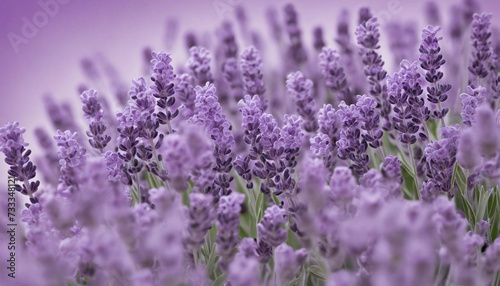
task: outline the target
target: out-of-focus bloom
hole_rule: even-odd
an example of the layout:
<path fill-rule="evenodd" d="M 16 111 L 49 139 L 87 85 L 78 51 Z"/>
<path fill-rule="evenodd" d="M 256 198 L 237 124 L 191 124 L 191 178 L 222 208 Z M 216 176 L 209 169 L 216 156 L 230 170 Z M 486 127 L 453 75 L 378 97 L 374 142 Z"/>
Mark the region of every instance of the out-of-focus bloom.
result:
<path fill-rule="evenodd" d="M 234 260 L 229 266 L 228 273 L 228 280 L 232 285 L 237 286 L 256 286 L 260 285 L 259 280 L 260 280 L 258 275 L 254 275 L 259 272 L 259 263 L 256 258 L 252 257 L 246 257 L 242 255 L 237 255 Z"/>
<path fill-rule="evenodd" d="M 80 97 L 83 104 L 83 111 L 85 116 L 89 123 L 89 128 L 90 130 L 86 132 L 88 137 L 90 138 L 89 142 L 91 146 L 101 151 L 102 152 L 103 150 L 111 140 L 110 136 L 104 133 L 106 130 L 106 126 L 103 121 L 103 112 L 100 104 L 97 98 L 97 92 L 94 90 L 89 90 L 82 93 Z"/>
<path fill-rule="evenodd" d="M 479 151 L 484 158 L 490 158 L 494 156 L 498 151 L 499 147 L 499 143 L 498 135 L 500 134 L 500 130 L 499 126 L 495 120 L 495 116 L 494 112 L 488 104 L 483 104 L 476 108 L 475 117 L 476 123 L 473 127 L 474 133 L 476 134 Z"/>
<path fill-rule="evenodd" d="M 251 96 L 255 95 L 259 96 L 263 105 L 263 110 L 267 109 L 267 100 L 263 97 L 266 90 L 264 84 L 263 77 L 263 73 L 262 60 L 258 51 L 255 47 L 249 47 L 242 52 L 240 65 L 242 73 L 242 76 L 246 92 Z"/>
<path fill-rule="evenodd" d="M 296 276 L 307 257 L 307 251 L 303 248 L 295 251 L 288 245 L 283 243 L 277 247 L 275 251 L 275 271 L 280 283 L 285 283 L 291 280 Z"/>
<path fill-rule="evenodd" d="M 336 167 L 334 171 L 330 180 L 330 185 L 333 201 L 341 205 L 347 204 L 352 201 L 356 194 L 358 186 L 356 182 L 355 178 L 349 168 L 340 166 L 341 167 Z"/>
<path fill-rule="evenodd" d="M 224 79 L 228 85 L 231 95 L 230 93 L 232 99 L 237 101 L 242 99 L 244 91 L 244 87 L 242 75 L 238 62 L 235 58 L 228 58 L 225 62 L 222 68 L 222 71 Z"/>
<path fill-rule="evenodd" d="M 323 37 L 323 31 L 322 27 L 318 26 L 319 27 L 315 27 L 313 31 L 313 45 L 316 51 L 320 52 L 323 47 L 324 49 L 325 43 Z"/>
<path fill-rule="evenodd" d="M 319 55 L 320 63 L 319 61 L 319 66 L 324 77 L 326 86 L 334 93 L 334 97 L 340 97 L 337 99 L 343 100 L 349 103 L 353 103 L 351 96 L 352 92 L 347 84 L 347 79 L 346 81 L 344 70 L 340 62 L 340 55 L 335 51 L 333 49 L 324 47 Z"/>
<path fill-rule="evenodd" d="M 312 96 L 313 82 L 310 80 L 305 78 L 301 72 L 297 71 L 298 72 L 290 73 L 287 77 L 286 86 L 289 94 L 295 102 L 298 114 L 305 120 L 304 129 L 309 132 L 313 132 L 317 130 L 318 126 L 316 118 L 316 113 L 317 109 L 315 100 Z"/>
<path fill-rule="evenodd" d="M 193 79 L 191 75 L 187 73 L 184 73 L 176 77 L 175 86 L 175 90 L 176 96 L 185 107 L 185 117 L 189 117 L 193 115 L 195 111 L 195 100 L 196 96 L 193 85 Z"/>
<path fill-rule="evenodd" d="M 487 90 L 483 87 L 473 88 L 469 86 L 467 88 L 467 93 L 462 93 L 460 96 L 462 103 L 462 109 L 461 114 L 463 123 L 468 126 L 471 126 L 475 121 L 475 112 L 477 107 L 486 101 L 486 94 Z"/>
<path fill-rule="evenodd" d="M 476 136 L 471 128 L 466 129 L 462 130 L 460 137 L 458 148 L 457 157 L 457 162 L 464 168 L 468 170 L 472 170 L 481 163 L 479 151 L 477 147 L 476 140 Z"/>
<path fill-rule="evenodd" d="M 218 254 L 224 257 L 230 256 L 234 248 L 239 241 L 238 231 L 239 221 L 239 217 L 241 210 L 241 206 L 244 202 L 245 196 L 239 193 L 233 193 L 229 195 L 221 197 L 218 207 L 217 216 L 217 223 L 216 221 L 217 231 L 216 244 Z"/>
<path fill-rule="evenodd" d="M 418 38 L 416 26 L 416 23 L 410 21 L 408 22 L 399 22 L 391 21 L 386 25 L 386 29 L 388 34 L 389 48 L 391 52 L 394 57 L 394 62 L 397 67 L 402 60 L 407 59 L 415 58 L 416 54 L 416 49 L 418 45 Z"/>
<path fill-rule="evenodd" d="M 197 85 L 204 86 L 208 82 L 213 82 L 212 74 L 210 68 L 211 56 L 209 51 L 203 47 L 199 46 L 194 46 L 189 49 L 190 57 L 187 63 L 187 66 L 191 73 L 194 78 L 195 78 Z"/>
<path fill-rule="evenodd" d="M 471 64 L 468 68 L 471 74 L 481 79 L 487 77 L 489 73 L 488 68 L 490 64 L 491 52 L 491 39 L 490 25 L 492 14 L 486 13 L 480 14 L 474 14 L 473 17 L 471 35 L 472 45 L 474 49 L 472 56 L 473 56 Z"/>
<path fill-rule="evenodd" d="M 208 231 L 212 226 L 213 221 L 215 218 L 216 214 L 213 203 L 215 198 L 210 194 L 192 193 L 189 195 L 190 201 L 190 208 L 187 217 L 188 223 L 187 232 L 184 238 L 187 245 L 190 250 L 198 250 L 205 241 L 205 237 Z"/>
<path fill-rule="evenodd" d="M 427 171 L 427 176 L 433 180 L 436 185 L 442 192 L 449 193 L 452 191 L 452 184 L 451 180 L 454 166 L 456 159 L 458 140 L 459 132 L 454 132 L 449 134 L 445 134 L 444 138 L 440 140 L 428 143 L 425 149 L 425 154 L 429 167 Z M 446 133 L 450 129 L 457 129 L 459 128 L 451 126 L 453 127 L 446 127 L 442 129 L 442 133 Z"/>
<path fill-rule="evenodd" d="M 276 247 L 285 241 L 287 237 L 287 231 L 281 227 L 286 222 L 285 215 L 285 210 L 284 210 L 276 205 L 274 205 L 266 209 L 264 216 L 257 226 L 259 236 L 259 240 L 271 246 Z"/>
<path fill-rule="evenodd" d="M 307 61 L 307 54 L 302 42 L 301 34 L 302 34 L 301 30 L 298 23 L 298 15 L 296 10 L 293 4 L 287 4 L 284 8 L 284 17 L 285 27 L 289 37 L 289 45 L 286 52 L 286 57 L 291 60 L 288 64 L 289 68 L 296 69 L 300 68 L 301 65 Z"/>

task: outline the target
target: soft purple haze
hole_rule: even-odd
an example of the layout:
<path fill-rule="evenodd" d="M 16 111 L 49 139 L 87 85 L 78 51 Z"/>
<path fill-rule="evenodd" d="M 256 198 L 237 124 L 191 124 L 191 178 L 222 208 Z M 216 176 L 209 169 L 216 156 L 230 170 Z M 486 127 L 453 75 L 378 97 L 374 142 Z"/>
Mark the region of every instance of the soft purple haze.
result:
<path fill-rule="evenodd" d="M 418 30 L 424 27 L 423 8 L 426 1 L 400 0 L 349 1 L 345 0 L 328 1 L 324 0 L 300 1 L 229 0 L 143 1 L 79 1 L 69 0 L 67 4 L 59 5 L 59 11 L 25 44 L 19 44 L 17 54 L 9 41 L 8 34 L 12 32 L 20 35 L 24 16 L 30 20 L 41 9 L 37 1 L 20 1 L 0 0 L 0 97 L 0 124 L 16 120 L 27 129 L 26 138 L 35 154 L 38 148 L 32 131 L 38 126 L 50 126 L 41 99 L 44 94 L 51 94 L 58 100 L 70 101 L 77 118 L 83 118 L 77 90 L 78 85 L 86 82 L 80 67 L 80 60 L 85 57 L 105 56 L 117 69 L 125 83 L 130 84 L 130 79 L 140 77 L 144 71 L 143 48 L 150 47 L 154 50 L 165 49 L 165 35 L 167 19 L 174 18 L 179 21 L 179 32 L 171 50 L 175 66 L 184 65 L 187 55 L 184 43 L 185 31 L 191 31 L 211 33 L 213 46 L 215 39 L 213 32 L 225 18 L 234 19 L 234 6 L 240 4 L 246 8 L 250 27 L 261 32 L 265 37 L 264 42 L 270 39 L 264 12 L 271 5 L 277 8 L 282 23 L 282 9 L 285 3 L 293 2 L 298 10 L 306 49 L 312 51 L 312 30 L 317 25 L 322 25 L 327 46 L 336 48 L 334 41 L 337 18 L 343 8 L 349 8 L 351 15 L 351 34 L 357 20 L 356 12 L 359 7 L 366 6 L 370 7 L 374 15 L 383 18 L 388 16 L 393 20 L 418 20 Z M 462 2 L 456 1 L 439 1 L 441 16 L 444 23 L 448 23 L 450 6 Z M 481 1 L 481 10 L 496 14 L 500 11 L 500 2 L 493 0 Z M 381 44 L 383 57 L 387 52 L 387 40 L 382 19 L 382 29 Z M 273 51 L 269 51 L 263 62 L 276 64 L 276 59 L 268 58 Z M 2 162 L 0 166 L 0 174 L 6 174 L 7 166 Z M 493 17 L 493 25 L 500 23 L 500 17 Z M 392 64 L 387 64 L 389 74 L 394 72 Z M 239 43 L 241 51 L 244 47 L 243 43 Z M 386 62 L 390 63 L 389 57 L 385 56 Z"/>

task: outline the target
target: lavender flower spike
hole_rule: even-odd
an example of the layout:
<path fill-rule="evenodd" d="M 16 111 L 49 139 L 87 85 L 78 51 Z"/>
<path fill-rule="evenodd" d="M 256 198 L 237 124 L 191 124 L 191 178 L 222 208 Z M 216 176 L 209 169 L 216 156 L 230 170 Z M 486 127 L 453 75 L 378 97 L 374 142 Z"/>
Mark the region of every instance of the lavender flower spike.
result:
<path fill-rule="evenodd" d="M 347 83 L 345 76 L 344 70 L 340 62 L 340 55 L 334 50 L 330 48 L 324 47 L 319 55 L 320 60 L 319 65 L 327 86 L 333 94 L 334 98 L 334 102 L 339 102 L 336 100 L 343 100 L 350 104 L 354 103 L 354 101 L 351 97 L 352 93 Z"/>
<path fill-rule="evenodd" d="M 275 253 L 275 270 L 281 285 L 284 284 L 294 278 L 307 258 L 307 251 L 303 248 L 295 251 L 287 244 L 283 243 L 276 248 Z"/>
<path fill-rule="evenodd" d="M 391 129 L 391 123 L 389 116 L 391 107 L 388 101 L 387 88 L 385 84 L 385 80 L 387 73 L 384 69 L 384 63 L 381 56 L 375 51 L 380 48 L 379 41 L 380 36 L 379 25 L 376 18 L 372 17 L 365 21 L 360 23 L 355 32 L 357 41 L 361 47 L 361 56 L 364 67 L 364 73 L 367 78 L 370 85 L 370 95 L 376 99 L 381 109 L 381 115 L 385 120 L 383 127 L 387 130 Z"/>
<path fill-rule="evenodd" d="M 211 194 L 191 193 L 189 197 L 190 199 L 190 206 L 188 214 L 188 225 L 187 232 L 185 239 L 188 249 L 193 250 L 198 250 L 205 241 L 205 236 L 210 228 L 215 217 L 215 211 L 213 203 L 214 199 Z"/>
<path fill-rule="evenodd" d="M 487 77 L 489 73 L 488 68 L 489 70 L 490 63 L 489 61 L 492 55 L 491 50 L 491 39 L 490 25 L 492 14 L 484 13 L 480 14 L 474 14 L 473 18 L 471 34 L 472 45 L 474 49 L 472 56 L 472 62 L 468 68 L 470 73 L 480 79 Z"/>
<path fill-rule="evenodd" d="M 487 90 L 483 87 L 473 88 L 469 85 L 467 88 L 467 93 L 462 93 L 460 96 L 462 103 L 462 109 L 461 114 L 463 123 L 468 126 L 471 126 L 475 121 L 475 116 L 476 108 L 484 102 L 486 101 L 486 96 Z"/>
<path fill-rule="evenodd" d="M 373 148 L 377 148 L 382 146 L 382 141 L 383 131 L 379 127 L 380 114 L 378 114 L 377 103 L 374 99 L 365 95 L 359 96 L 358 94 L 356 105 L 359 113 L 359 117 L 362 123 L 361 125 L 361 129 L 365 130 L 366 134 L 362 134 L 362 138 Z"/>
<path fill-rule="evenodd" d="M 197 85 L 204 86 L 208 82 L 213 82 L 212 74 L 210 68 L 211 56 L 209 51 L 203 47 L 199 46 L 189 48 L 190 57 L 187 63 L 187 66 L 191 72 L 191 73 L 196 80 Z"/>
<path fill-rule="evenodd" d="M 241 55 L 241 59 L 240 64 L 244 84 L 246 92 L 251 96 L 255 95 L 259 96 L 263 105 L 263 110 L 267 109 L 267 100 L 263 97 L 266 90 L 263 79 L 263 73 L 262 60 L 258 51 L 255 47 L 249 47 L 244 50 Z"/>
<path fill-rule="evenodd" d="M 184 115 L 187 117 L 191 117 L 195 112 L 195 100 L 196 96 L 193 85 L 194 81 L 191 75 L 187 73 L 182 74 L 177 76 L 175 83 L 175 90 L 176 96 L 180 101 L 184 107 Z"/>
<path fill-rule="evenodd" d="M 368 146 L 366 140 L 361 140 L 361 135 L 359 115 L 358 109 L 353 105 L 348 106 L 343 102 L 340 103 L 338 112 L 342 126 L 340 132 L 340 139 L 336 142 L 338 149 L 338 157 L 343 160 L 349 160 L 352 162 L 351 167 L 360 175 L 365 174 L 369 169 L 369 157 L 366 153 L 367 147 Z"/>
<path fill-rule="evenodd" d="M 195 106 L 199 112 L 189 119 L 192 122 L 200 124 L 204 126 L 207 133 L 215 143 L 214 155 L 215 155 L 217 164 L 214 169 L 219 173 L 215 183 L 219 187 L 215 190 L 214 196 L 225 195 L 230 193 L 229 187 L 233 177 L 229 174 L 232 167 L 232 160 L 231 153 L 235 143 L 232 133 L 232 126 L 223 113 L 217 97 L 215 85 L 207 82 L 204 87 L 198 86 L 195 89 L 196 95 Z"/>
<path fill-rule="evenodd" d="M 216 241 L 217 253 L 223 257 L 229 257 L 238 243 L 239 241 L 238 231 L 239 221 L 239 217 L 245 198 L 244 194 L 236 193 L 229 194 L 231 195 L 221 197 L 218 207 L 216 224 L 217 228 L 217 234 Z"/>
<path fill-rule="evenodd" d="M 298 114 L 301 115 L 305 122 L 303 126 L 306 131 L 311 132 L 315 132 L 318 127 L 316 116 L 317 109 L 315 99 L 312 97 L 313 83 L 311 80 L 305 78 L 301 72 L 297 71 L 298 72 L 290 73 L 287 77 L 286 86 L 289 94 L 295 102 Z"/>
<path fill-rule="evenodd" d="M 445 101 L 449 97 L 446 93 L 451 89 L 451 85 L 447 84 L 440 84 L 439 82 L 442 78 L 444 74 L 439 70 L 445 62 L 441 53 L 440 54 L 441 49 L 438 42 L 443 38 L 436 35 L 441 29 L 441 27 L 428 26 L 427 28 L 423 29 L 422 36 L 422 42 L 419 48 L 420 55 L 419 59 L 420 65 L 426 71 L 425 80 L 433 85 L 427 88 L 427 98 L 430 102 L 438 105 L 438 110 L 433 112 L 433 117 L 442 120 L 442 125 L 444 126 L 444 118 L 448 112 L 448 109 L 441 109 L 441 103 Z"/>
<path fill-rule="evenodd" d="M 271 246 L 276 247 L 285 241 L 287 237 L 287 231 L 281 227 L 286 222 L 285 215 L 285 210 L 284 210 L 276 205 L 274 205 L 266 209 L 264 216 L 257 226 L 259 240 Z"/>
<path fill-rule="evenodd" d="M 31 203 L 35 203 L 38 201 L 32 196 L 37 190 L 40 184 L 39 181 L 30 182 L 36 175 L 36 167 L 30 160 L 29 156 L 32 151 L 25 148 L 29 144 L 23 140 L 23 134 L 27 131 L 23 128 L 19 128 L 19 122 L 10 122 L 0 129 L 0 148 L 6 157 L 5 161 L 10 167 L 8 174 L 14 177 L 17 181 L 22 182 L 23 186 L 16 185 L 16 190 L 30 197 Z"/>
<path fill-rule="evenodd" d="M 110 136 L 105 134 L 106 127 L 103 121 L 103 114 L 100 103 L 97 98 L 97 92 L 94 90 L 86 90 L 80 97 L 83 104 L 84 104 L 83 109 L 84 114 L 89 123 L 90 130 L 86 132 L 89 138 L 89 142 L 91 146 L 103 152 L 103 150 L 111 140 Z"/>

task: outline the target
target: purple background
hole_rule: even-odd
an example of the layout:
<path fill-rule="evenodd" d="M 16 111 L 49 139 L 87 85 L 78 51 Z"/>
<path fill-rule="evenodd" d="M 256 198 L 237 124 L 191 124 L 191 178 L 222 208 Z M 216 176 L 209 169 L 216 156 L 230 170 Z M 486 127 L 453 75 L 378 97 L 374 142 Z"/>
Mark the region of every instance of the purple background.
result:
<path fill-rule="evenodd" d="M 8 38 L 8 34 L 12 32 L 21 35 L 23 16 L 32 21 L 33 15 L 43 10 L 37 1 L 22 1 L 0 0 L 0 94 L 1 98 L 0 111 L 0 124 L 10 121 L 19 121 L 27 130 L 25 138 L 30 144 L 35 154 L 38 148 L 32 132 L 36 126 L 50 126 L 42 104 L 42 95 L 50 93 L 58 100 L 70 100 L 79 119 L 82 114 L 76 89 L 78 85 L 86 81 L 80 68 L 80 58 L 103 54 L 118 69 L 122 78 L 127 82 L 142 75 L 143 68 L 142 51 L 147 45 L 155 50 L 163 49 L 166 21 L 170 16 L 179 19 L 180 32 L 172 51 L 175 65 L 183 64 L 187 56 L 184 46 L 183 35 L 185 31 L 212 32 L 224 18 L 213 6 L 228 8 L 224 16 L 232 18 L 231 13 L 235 4 L 241 4 L 246 8 L 251 28 L 263 32 L 265 42 L 269 40 L 269 34 L 266 29 L 265 10 L 271 4 L 277 8 L 281 15 L 283 4 L 290 2 L 295 3 L 299 16 L 300 24 L 304 32 L 304 40 L 310 50 L 312 28 L 321 24 L 325 30 L 325 37 L 328 46 L 334 46 L 333 40 L 335 27 L 340 10 L 345 7 L 350 9 L 353 25 L 357 17 L 357 9 L 362 6 L 369 6 L 375 15 L 390 11 L 390 5 L 400 5 L 399 13 L 390 15 L 393 20 L 415 20 L 418 24 L 419 30 L 424 26 L 423 9 L 425 1 L 410 0 L 322 1 L 318 0 L 302 1 L 231 0 L 151 1 L 102 1 L 94 0 L 82 1 L 70 0 L 66 5 L 59 5 L 59 11 L 25 44 L 19 44 L 19 52 L 15 52 Z M 494 14 L 494 24 L 498 26 L 500 18 L 500 3 L 496 0 L 481 1 L 481 9 Z M 449 6 L 461 1 L 439 1 L 441 16 L 445 24 L 449 22 Z M 2 158 L 0 165 L 0 177 L 6 173 L 7 167 Z M 277 64 L 274 59 L 267 57 L 264 65 Z M 386 43 L 382 32 L 382 46 Z"/>

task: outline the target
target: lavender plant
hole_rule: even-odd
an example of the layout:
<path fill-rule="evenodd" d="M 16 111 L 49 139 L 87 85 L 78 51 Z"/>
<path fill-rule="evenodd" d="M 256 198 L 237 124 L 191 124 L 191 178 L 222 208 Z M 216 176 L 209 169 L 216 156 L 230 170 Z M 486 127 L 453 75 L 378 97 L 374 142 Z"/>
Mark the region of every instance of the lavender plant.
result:
<path fill-rule="evenodd" d="M 452 38 L 448 39 L 439 26 L 423 26 L 421 38 L 404 23 L 391 22 L 388 34 L 404 34 L 404 38 L 391 39 L 389 49 L 399 68 L 388 77 L 381 55 L 380 38 L 385 36 L 368 8 L 361 8 L 355 36 L 359 45 L 359 54 L 351 41 L 347 11 L 342 12 L 335 39 L 339 53 L 330 44 L 322 27 L 314 28 L 312 47 L 306 47 L 298 21 L 299 11 L 290 3 L 283 8 L 284 24 L 277 19 L 278 10 L 270 9 L 267 16 L 273 40 L 285 60 L 276 67 L 266 61 L 269 50 L 253 36 L 244 6 L 235 9 L 243 40 L 239 42 L 230 22 L 223 22 L 216 34 L 219 40 L 212 61 L 210 49 L 198 45 L 205 42 L 190 32 L 185 36 L 189 54 L 185 68 L 174 69 L 170 53 L 151 52 L 149 75 L 132 81 L 126 101 L 120 92 L 120 108 L 115 117 L 110 114 L 105 87 L 81 88 L 82 114 L 87 125 L 81 128 L 68 105 L 55 102 L 50 96 L 44 100 L 53 128 L 37 128 L 35 132 L 42 154 L 31 154 L 19 122 L 9 122 L 0 129 L 0 147 L 15 185 L 17 199 L 27 201 L 22 212 L 23 238 L 16 253 L 21 261 L 16 282 L 3 285 L 296 285 L 500 285 L 500 142 L 498 54 L 491 41 L 492 14 L 476 14 L 476 1 L 466 1 L 457 9 L 463 17 L 451 26 Z M 445 54 L 453 65 L 456 57 L 467 57 L 471 63 L 455 73 L 471 73 L 467 83 L 456 82 L 455 74 L 449 74 Z M 464 37 L 470 25 L 470 54 L 454 54 L 445 43 Z M 438 6 L 430 3 L 426 9 L 431 25 L 441 24 Z M 82 63 L 90 79 L 100 78 L 91 60 Z M 1 210 L 10 203 L 1 195 Z M 246 43 L 238 56 L 238 42 Z M 112 86 L 124 86 L 114 77 Z M 453 106 L 459 97 L 462 106 Z"/>

